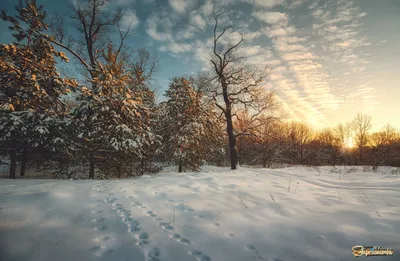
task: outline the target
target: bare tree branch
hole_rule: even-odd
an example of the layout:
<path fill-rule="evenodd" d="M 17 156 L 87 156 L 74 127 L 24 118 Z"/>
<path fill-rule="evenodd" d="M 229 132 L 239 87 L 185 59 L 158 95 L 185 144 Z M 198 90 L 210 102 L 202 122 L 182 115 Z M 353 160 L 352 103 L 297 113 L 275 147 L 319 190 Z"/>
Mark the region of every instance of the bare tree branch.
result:
<path fill-rule="evenodd" d="M 70 48 L 63 44 L 54 40 L 50 37 L 47 37 L 51 42 L 67 50 L 68 51 L 78 59 L 88 70 L 92 70 L 92 68 L 87 64 L 83 58 Z"/>

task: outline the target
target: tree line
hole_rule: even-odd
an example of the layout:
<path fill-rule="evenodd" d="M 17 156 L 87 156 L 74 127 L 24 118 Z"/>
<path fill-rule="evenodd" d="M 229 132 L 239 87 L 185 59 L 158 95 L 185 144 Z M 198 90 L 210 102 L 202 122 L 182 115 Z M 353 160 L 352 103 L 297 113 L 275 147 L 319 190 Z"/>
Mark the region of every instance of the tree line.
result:
<path fill-rule="evenodd" d="M 126 43 L 132 23 L 122 28 L 123 11 L 118 9 L 111 11 L 106 7 L 108 0 L 91 0 L 79 1 L 72 5 L 68 16 L 60 15 L 48 16 L 43 6 L 38 6 L 35 0 L 27 0 L 16 5 L 16 15 L 9 15 L 4 11 L 0 12 L 2 20 L 10 24 L 9 29 L 13 32 L 14 42 L 0 45 L 0 151 L 1 157 L 9 159 L 9 178 L 16 178 L 17 166 L 22 177 L 28 169 L 52 169 L 57 177 L 76 177 L 77 166 L 85 166 L 89 178 L 114 176 L 125 177 L 160 171 L 164 163 L 177 165 L 179 172 L 197 170 L 205 163 L 224 165 L 227 159 L 232 170 L 239 164 L 270 166 L 272 162 L 282 162 L 319 165 L 326 164 L 380 164 L 398 165 L 399 139 L 398 131 L 389 126 L 380 132 L 370 134 L 370 118 L 361 114 L 351 123 L 320 132 L 314 132 L 304 124 L 293 122 L 289 123 L 282 121 L 274 92 L 263 87 L 271 68 L 258 68 L 247 65 L 239 47 L 243 41 L 243 37 L 236 43 L 228 44 L 220 39 L 233 29 L 232 25 L 219 28 L 219 19 L 226 12 L 214 13 L 213 48 L 210 53 L 210 69 L 195 76 L 178 76 L 172 78 L 165 94 L 168 101 L 157 103 L 151 81 L 158 67 L 158 58 L 144 49 L 131 49 Z M 345 139 L 354 136 L 356 140 L 356 149 L 344 149 Z M 61 74 L 57 66 L 68 62 L 74 63 L 74 71 L 65 71 Z M 112 32 L 117 32 L 117 39 L 110 37 Z"/>
<path fill-rule="evenodd" d="M 264 167 L 270 167 L 274 163 L 299 164 L 313 166 L 332 165 L 367 165 L 375 167 L 382 166 L 391 166 L 400 167 L 400 131 L 389 124 L 385 125 L 381 130 L 375 132 L 371 132 L 371 117 L 367 115 L 358 114 L 352 121 L 329 128 L 317 131 L 314 130 L 302 122 L 284 122 L 280 121 L 270 122 L 255 129 L 253 133 L 242 137 L 238 140 L 239 146 L 239 159 L 241 164 L 250 165 L 261 165 Z M 237 128 L 241 129 L 246 127 L 246 115 L 242 115 L 244 117 L 237 121 Z"/>

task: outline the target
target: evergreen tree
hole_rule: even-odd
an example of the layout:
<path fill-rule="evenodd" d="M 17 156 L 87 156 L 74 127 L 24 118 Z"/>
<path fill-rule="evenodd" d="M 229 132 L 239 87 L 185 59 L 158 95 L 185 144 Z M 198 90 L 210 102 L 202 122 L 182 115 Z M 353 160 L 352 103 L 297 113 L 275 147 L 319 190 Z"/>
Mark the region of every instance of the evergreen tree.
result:
<path fill-rule="evenodd" d="M 155 117 L 157 108 L 154 92 L 151 89 L 149 82 L 156 68 L 157 63 L 157 59 L 144 49 L 140 49 L 133 53 L 135 54 L 129 62 L 129 69 L 132 79 L 130 85 L 135 97 L 142 97 L 143 104 L 148 110 L 148 112 L 145 119 L 143 119 L 149 127 L 152 133 L 156 134 L 157 120 Z M 135 157 L 133 166 L 134 170 L 134 175 L 142 175 L 145 173 L 154 173 L 159 171 L 162 169 L 155 164 L 156 158 L 156 153 L 161 144 L 160 143 L 161 136 L 157 135 L 154 143 L 148 144 L 143 144 L 142 152 L 139 157 Z"/>
<path fill-rule="evenodd" d="M 98 164 L 102 165 L 101 171 L 105 174 L 111 172 L 116 172 L 118 176 L 128 175 L 132 170 L 132 161 L 136 158 L 142 157 L 145 146 L 149 146 L 155 142 L 157 138 L 153 133 L 149 124 L 150 116 L 149 108 L 143 103 L 143 96 L 133 86 L 135 86 L 135 80 L 127 69 L 126 63 L 122 58 L 120 60 L 110 44 L 107 51 L 103 54 L 105 63 L 98 62 L 97 66 L 99 78 L 95 78 L 93 85 L 97 85 L 95 90 L 83 87 L 80 96 L 78 97 L 79 105 L 77 109 L 73 112 L 75 128 L 75 140 L 82 151 L 82 155 L 90 162 L 89 178 L 94 178 L 95 165 Z"/>
<path fill-rule="evenodd" d="M 165 151 L 170 155 L 169 160 L 179 166 L 179 172 L 186 170 L 198 170 L 207 158 L 209 153 L 215 149 L 212 140 L 217 136 L 213 131 L 219 127 L 217 123 L 215 115 L 210 107 L 205 106 L 201 101 L 201 93 L 195 91 L 189 81 L 183 77 L 176 77 L 171 82 L 166 94 L 169 99 L 166 105 L 166 110 L 167 114 L 164 120 L 165 133 L 164 138 Z"/>
<path fill-rule="evenodd" d="M 63 79 L 57 71 L 55 56 L 67 61 L 65 55 L 61 52 L 57 52 L 48 41 L 40 35 L 47 29 L 47 25 L 44 21 L 46 14 L 42 7 L 37 7 L 35 1 L 26 1 L 24 5 L 21 0 L 20 6 L 16 6 L 17 14 L 9 17 L 3 10 L 0 17 L 5 21 L 11 23 L 10 29 L 14 31 L 13 35 L 16 41 L 10 44 L 1 44 L 0 49 L 0 103 L 2 109 L 0 113 L 0 139 L 3 151 L 10 155 L 10 178 L 15 178 L 16 166 L 19 153 L 21 160 L 21 175 L 24 175 L 29 152 L 33 150 L 39 153 L 51 149 L 55 150 L 57 136 L 50 134 L 50 129 L 54 128 L 54 124 L 63 116 L 66 108 L 59 97 L 69 92 L 69 86 L 76 86 L 74 81 Z"/>

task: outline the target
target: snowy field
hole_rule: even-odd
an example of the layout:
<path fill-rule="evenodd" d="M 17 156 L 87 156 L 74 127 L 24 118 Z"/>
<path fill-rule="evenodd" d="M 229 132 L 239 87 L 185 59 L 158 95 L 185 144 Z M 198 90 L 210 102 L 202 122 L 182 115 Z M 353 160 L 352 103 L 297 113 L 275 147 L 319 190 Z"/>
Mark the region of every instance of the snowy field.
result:
<path fill-rule="evenodd" d="M 101 260 L 124 261 L 138 261 L 142 260 L 159 261 L 241 261 L 245 260 L 296 261 L 335 261 L 354 260 L 350 247 L 357 245 L 376 245 L 395 249 L 395 255 L 388 257 L 361 257 L 356 260 L 400 260 L 400 175 L 392 175 L 389 170 L 376 173 L 363 171 L 332 173 L 328 167 L 317 170 L 304 168 L 268 169 L 253 169 L 243 168 L 233 171 L 223 168 L 208 167 L 201 172 L 180 174 L 166 171 L 157 175 L 124 180 L 95 181 L 81 180 L 72 181 L 46 180 L 0 180 L 0 261 L 72 261 Z"/>

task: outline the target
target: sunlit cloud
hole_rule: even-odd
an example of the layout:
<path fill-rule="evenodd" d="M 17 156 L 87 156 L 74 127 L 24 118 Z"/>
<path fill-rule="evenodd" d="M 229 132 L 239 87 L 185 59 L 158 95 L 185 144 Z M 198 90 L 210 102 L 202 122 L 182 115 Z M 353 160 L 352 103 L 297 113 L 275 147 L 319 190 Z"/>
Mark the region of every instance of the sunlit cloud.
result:
<path fill-rule="evenodd" d="M 311 119 L 318 121 L 326 122 L 327 120 L 324 116 L 322 109 L 333 109 L 337 107 L 337 99 L 332 92 L 327 81 L 322 76 L 324 72 L 320 72 L 322 65 L 317 62 L 316 55 L 310 51 L 307 45 L 307 40 L 302 37 L 294 25 L 290 24 L 289 15 L 281 12 L 269 12 L 263 13 L 257 12 L 252 15 L 258 18 L 261 23 L 268 24 L 263 29 L 264 33 L 271 39 L 274 49 L 287 66 L 288 70 L 285 75 L 273 73 L 270 78 L 274 82 L 281 88 L 281 95 L 290 100 L 295 107 L 294 111 L 298 113 L 298 117 L 304 117 L 303 120 Z M 331 100 L 328 103 L 324 100 Z"/>

